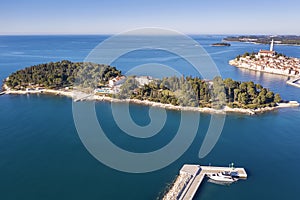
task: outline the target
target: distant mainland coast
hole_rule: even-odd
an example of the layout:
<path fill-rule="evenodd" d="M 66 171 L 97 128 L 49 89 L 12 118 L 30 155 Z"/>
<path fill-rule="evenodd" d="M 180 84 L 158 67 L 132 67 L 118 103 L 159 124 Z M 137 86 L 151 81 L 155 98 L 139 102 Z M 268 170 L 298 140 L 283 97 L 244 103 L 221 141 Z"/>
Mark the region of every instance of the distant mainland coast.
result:
<path fill-rule="evenodd" d="M 224 37 L 224 41 L 233 42 L 244 42 L 258 44 L 269 44 L 272 39 L 273 39 L 276 44 L 279 45 L 287 45 L 296 46 L 300 45 L 300 36 L 292 35 L 275 35 L 277 36 L 271 35 L 247 35 L 249 36 L 243 35 L 245 36 L 229 36 L 225 38 Z"/>
<path fill-rule="evenodd" d="M 13 95 L 36 94 L 41 94 L 60 95 L 69 97 L 76 101 L 103 101 L 125 103 L 131 103 L 157 107 L 173 110 L 223 114 L 228 113 L 238 113 L 252 115 L 287 107 L 298 107 L 299 103 L 295 101 L 283 101 L 279 94 L 275 94 L 271 91 L 258 84 L 251 82 L 238 82 L 231 79 L 222 80 L 219 76 L 210 81 L 205 81 L 198 78 L 186 77 L 168 77 L 161 79 L 154 79 L 148 76 L 139 77 L 135 76 L 131 77 L 126 77 L 122 75 L 120 71 L 113 67 L 91 63 L 73 63 L 69 61 L 63 61 L 59 62 L 43 64 L 34 66 L 17 71 L 4 80 L 2 90 L 2 94 Z M 91 71 L 97 71 L 99 76 L 92 79 L 75 86 L 75 81 L 73 75 L 79 76 L 90 77 L 86 70 Z M 182 88 L 187 91 L 184 93 Z M 52 72 L 55 71 L 55 76 Z"/>

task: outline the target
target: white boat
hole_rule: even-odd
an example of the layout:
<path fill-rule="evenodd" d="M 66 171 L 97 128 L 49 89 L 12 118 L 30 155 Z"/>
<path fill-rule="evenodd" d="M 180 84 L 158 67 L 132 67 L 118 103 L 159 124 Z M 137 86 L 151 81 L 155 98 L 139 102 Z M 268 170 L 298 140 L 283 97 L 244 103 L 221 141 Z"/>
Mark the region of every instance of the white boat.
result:
<path fill-rule="evenodd" d="M 216 173 L 212 174 L 207 174 L 208 177 L 212 180 L 221 182 L 232 183 L 238 180 L 239 179 L 236 179 L 229 175 L 227 175 L 223 173 Z"/>
<path fill-rule="evenodd" d="M 224 175 L 229 176 L 231 176 L 233 178 L 239 178 L 240 177 L 238 172 L 236 171 L 225 171 L 221 173 Z"/>

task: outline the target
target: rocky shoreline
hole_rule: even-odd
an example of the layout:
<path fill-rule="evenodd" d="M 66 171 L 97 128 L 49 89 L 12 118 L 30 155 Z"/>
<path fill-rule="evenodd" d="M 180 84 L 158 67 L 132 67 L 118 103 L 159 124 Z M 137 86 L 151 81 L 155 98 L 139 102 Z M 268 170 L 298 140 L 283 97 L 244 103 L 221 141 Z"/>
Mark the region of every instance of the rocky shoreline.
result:
<path fill-rule="evenodd" d="M 5 89 L 2 94 L 13 95 L 38 94 L 60 95 L 72 98 L 75 101 L 81 101 L 85 100 L 90 101 L 103 101 L 121 103 L 130 103 L 149 106 L 157 107 L 166 109 L 171 110 L 184 111 L 188 111 L 206 113 L 221 114 L 232 113 L 236 113 L 250 115 L 254 115 L 267 112 L 276 110 L 280 108 L 297 107 L 300 105 L 297 101 L 290 101 L 286 103 L 280 103 L 275 107 L 269 107 L 254 109 L 232 108 L 226 106 L 222 109 L 206 108 L 195 107 L 175 106 L 171 104 L 165 104 L 146 100 L 130 99 L 118 99 L 110 97 L 97 95 L 93 94 L 87 94 L 82 92 L 78 92 L 71 90 L 57 90 L 49 89 L 31 90 L 27 91 L 23 90 L 12 90 L 7 87 L 4 84 L 3 88 Z"/>

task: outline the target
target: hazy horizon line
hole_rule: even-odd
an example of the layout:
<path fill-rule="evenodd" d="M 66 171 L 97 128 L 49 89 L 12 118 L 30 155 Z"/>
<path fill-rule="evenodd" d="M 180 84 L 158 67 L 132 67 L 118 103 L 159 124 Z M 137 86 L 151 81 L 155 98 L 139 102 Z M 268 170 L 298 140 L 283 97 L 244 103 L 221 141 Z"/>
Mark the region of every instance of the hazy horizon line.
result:
<path fill-rule="evenodd" d="M 103 35 L 108 36 L 117 35 L 123 32 L 118 32 L 120 33 L 0 33 L 0 36 L 78 36 L 82 35 L 91 36 Z M 227 35 L 240 36 L 253 36 L 255 35 L 260 36 L 258 35 L 267 36 L 300 36 L 300 34 L 288 33 L 283 34 L 263 33 L 182 33 L 184 34 L 193 36 L 194 35 L 205 35 L 220 36 L 224 35 L 229 36 Z M 149 35 L 153 35 L 151 34 L 140 34 L 145 36 Z"/>

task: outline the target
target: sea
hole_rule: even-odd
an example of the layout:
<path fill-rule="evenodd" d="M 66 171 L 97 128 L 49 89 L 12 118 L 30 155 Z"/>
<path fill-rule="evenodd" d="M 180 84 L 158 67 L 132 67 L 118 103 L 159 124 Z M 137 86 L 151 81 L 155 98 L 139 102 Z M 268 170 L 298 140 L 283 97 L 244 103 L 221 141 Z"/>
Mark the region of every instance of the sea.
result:
<path fill-rule="evenodd" d="M 78 134 L 72 114 L 72 99 L 60 96 L 42 95 L 1 95 L 0 100 L 0 200 L 51 200 L 55 199 L 92 200 L 152 200 L 159 199 L 174 180 L 183 164 L 193 164 L 219 166 L 227 166 L 232 162 L 237 167 L 244 167 L 248 174 L 248 178 L 227 186 L 218 185 L 204 181 L 195 195 L 195 200 L 219 200 L 224 199 L 237 200 L 270 199 L 274 200 L 289 199 L 299 199 L 300 161 L 300 108 L 286 108 L 254 116 L 239 114 L 228 114 L 219 139 L 210 153 L 202 159 L 198 155 L 211 119 L 211 114 L 200 114 L 199 127 L 194 140 L 188 148 L 177 160 L 161 169 L 145 173 L 130 173 L 116 170 L 95 159 L 85 147 Z M 63 60 L 83 61 L 98 44 L 110 37 L 109 35 L 67 35 L 45 36 L 0 36 L 0 81 L 16 71 L 32 65 Z M 268 45 L 232 42 L 230 47 L 211 47 L 212 43 L 220 42 L 226 35 L 191 35 L 193 39 L 202 46 L 215 63 L 222 77 L 242 81 L 253 81 L 262 85 L 281 95 L 283 99 L 300 101 L 300 89 L 286 84 L 288 77 L 240 69 L 230 66 L 228 61 L 245 52 L 251 52 L 269 48 Z M 167 122 L 157 137 L 145 139 L 129 137 L 120 130 L 112 115 L 111 104 L 107 102 L 96 102 L 95 106 L 98 119 L 106 131 L 107 137 L 121 148 L 134 152 L 150 152 L 161 148 L 173 139 L 180 122 L 181 112 L 166 110 Z M 196 76 L 194 68 L 185 66 L 186 60 L 159 50 L 149 51 L 135 51 L 112 64 L 125 73 L 133 66 L 145 63 L 159 63 L 173 67 L 186 76 Z M 141 126 L 145 126 L 150 123 L 149 107 L 140 105 L 130 105 L 130 109 L 132 120 Z M 288 56 L 300 58 L 300 46 L 275 45 L 275 50 Z M 193 134 L 187 130 L 185 134 Z"/>

